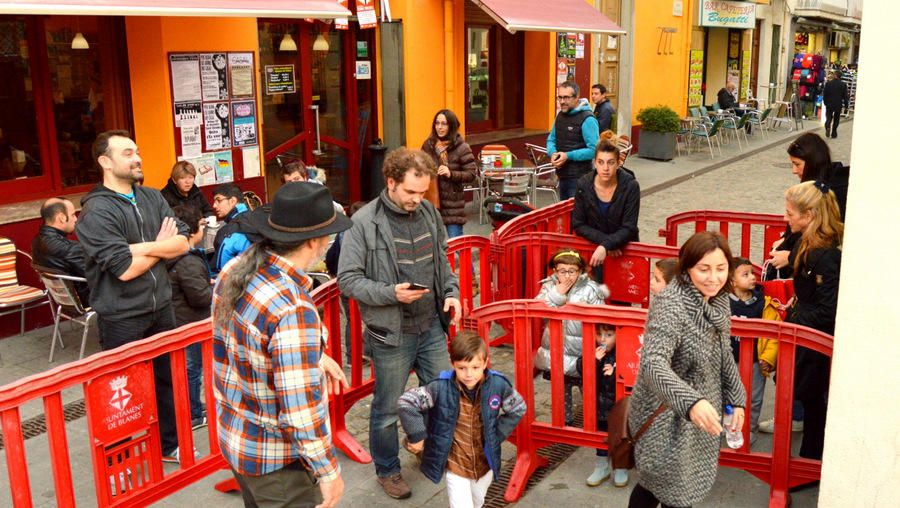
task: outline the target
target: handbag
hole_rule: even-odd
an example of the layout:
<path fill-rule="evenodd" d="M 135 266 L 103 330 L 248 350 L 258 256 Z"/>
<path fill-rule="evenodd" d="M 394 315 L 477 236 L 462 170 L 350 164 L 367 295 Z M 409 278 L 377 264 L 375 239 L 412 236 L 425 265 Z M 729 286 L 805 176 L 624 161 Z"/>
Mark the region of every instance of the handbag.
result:
<path fill-rule="evenodd" d="M 763 288 L 763 294 L 771 298 L 783 307 L 786 307 L 795 294 L 793 279 L 784 279 L 779 277 L 778 270 L 771 266 L 768 261 L 763 265 L 762 272 L 762 279 L 761 284 Z M 771 279 L 771 272 L 774 272 L 774 279 Z"/>
<path fill-rule="evenodd" d="M 608 414 L 607 422 L 608 426 L 608 434 L 607 441 L 609 458 L 614 469 L 631 469 L 635 466 L 634 445 L 641 436 L 649 427 L 658 415 L 665 411 L 665 404 L 661 404 L 640 428 L 636 434 L 632 436 L 628 426 L 628 415 L 630 408 L 630 396 L 626 396 L 615 403 Z"/>

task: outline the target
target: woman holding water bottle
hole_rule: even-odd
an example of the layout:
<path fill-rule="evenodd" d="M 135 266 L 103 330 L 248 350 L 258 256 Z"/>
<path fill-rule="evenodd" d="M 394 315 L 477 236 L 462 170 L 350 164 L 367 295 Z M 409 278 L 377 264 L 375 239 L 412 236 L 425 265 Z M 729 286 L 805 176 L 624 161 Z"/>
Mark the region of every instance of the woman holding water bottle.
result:
<path fill-rule="evenodd" d="M 689 238 L 680 249 L 676 277 L 651 302 L 646 324 L 638 376 L 631 401 L 628 423 L 633 436 L 647 421 L 652 423 L 635 444 L 635 458 L 640 480 L 631 494 L 629 507 L 686 507 L 702 501 L 710 491 L 716 476 L 725 407 L 732 406 L 729 431 L 740 433 L 744 419 L 745 392 L 731 354 L 729 288 L 734 262 L 726 239 L 718 233 L 699 232 Z"/>

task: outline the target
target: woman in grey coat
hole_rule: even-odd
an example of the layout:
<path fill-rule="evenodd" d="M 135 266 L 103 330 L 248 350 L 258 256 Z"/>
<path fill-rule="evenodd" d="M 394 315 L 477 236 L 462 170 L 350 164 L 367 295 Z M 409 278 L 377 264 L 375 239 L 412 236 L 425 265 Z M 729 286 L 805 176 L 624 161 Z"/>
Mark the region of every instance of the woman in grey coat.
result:
<path fill-rule="evenodd" d="M 595 282 L 585 273 L 586 263 L 579 253 L 572 249 L 564 249 L 554 254 L 549 263 L 549 267 L 553 270 L 553 274 L 541 281 L 542 285 L 536 299 L 542 300 L 550 307 L 560 307 L 569 303 L 581 303 L 595 305 L 603 304 L 609 293 L 608 287 Z M 582 355 L 582 322 L 566 320 L 563 324 L 563 371 L 565 378 L 565 416 L 567 425 L 573 421 L 572 406 L 572 391 L 576 386 L 581 388 L 581 378 L 576 368 L 576 362 Z M 540 348 L 535 352 L 534 363 L 535 368 L 542 370 L 548 380 L 551 368 L 549 327 L 545 327 Z"/>
<path fill-rule="evenodd" d="M 733 262 L 727 240 L 719 233 L 701 232 L 692 236 L 680 249 L 678 275 L 651 303 L 644 334 L 639 373 L 631 403 L 628 426 L 634 434 L 661 405 L 666 406 L 635 445 L 635 458 L 640 480 L 631 494 L 629 508 L 655 507 L 661 503 L 663 507 L 686 507 L 701 501 L 710 491 L 717 473 L 723 406 L 729 404 L 734 406 L 733 429 L 741 429 L 744 418 L 745 392 L 730 350 L 730 309 L 728 295 Z"/>

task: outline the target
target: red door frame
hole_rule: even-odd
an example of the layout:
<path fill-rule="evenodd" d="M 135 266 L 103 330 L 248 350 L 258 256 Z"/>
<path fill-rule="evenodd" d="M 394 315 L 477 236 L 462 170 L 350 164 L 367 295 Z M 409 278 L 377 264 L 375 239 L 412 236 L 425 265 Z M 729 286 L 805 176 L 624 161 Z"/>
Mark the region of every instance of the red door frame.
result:
<path fill-rule="evenodd" d="M 320 140 L 346 150 L 348 155 L 347 179 L 349 199 L 351 203 L 361 199 L 361 175 L 357 170 L 361 156 L 357 142 L 359 128 L 357 123 L 358 111 L 357 92 L 355 84 L 355 53 L 356 39 L 354 30 L 339 30 L 343 52 L 342 59 L 344 87 L 345 115 L 344 124 L 347 138 L 343 140 L 330 136 L 320 135 Z M 316 139 L 315 115 L 310 107 L 313 103 L 312 98 L 311 64 L 312 60 L 312 41 L 310 35 L 311 23 L 298 20 L 298 56 L 297 66 L 299 70 L 301 103 L 303 107 L 303 132 L 266 152 L 265 159 L 268 163 L 283 152 L 303 143 L 303 161 L 315 161 L 313 150 Z M 284 20 L 259 20 L 284 23 Z"/>

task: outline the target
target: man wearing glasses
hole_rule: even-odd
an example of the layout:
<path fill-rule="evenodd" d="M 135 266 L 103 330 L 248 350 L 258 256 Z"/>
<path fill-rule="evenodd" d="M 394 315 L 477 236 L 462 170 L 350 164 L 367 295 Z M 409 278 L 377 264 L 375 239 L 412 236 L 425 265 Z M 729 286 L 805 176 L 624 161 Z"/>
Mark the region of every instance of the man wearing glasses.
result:
<path fill-rule="evenodd" d="M 565 81 L 557 87 L 557 99 L 560 109 L 547 140 L 546 148 L 559 179 L 559 192 L 561 201 L 574 197 L 578 179 L 592 170 L 591 163 L 599 136 L 599 126 L 587 101 L 580 103 L 578 96 L 579 88 L 575 82 Z"/>

